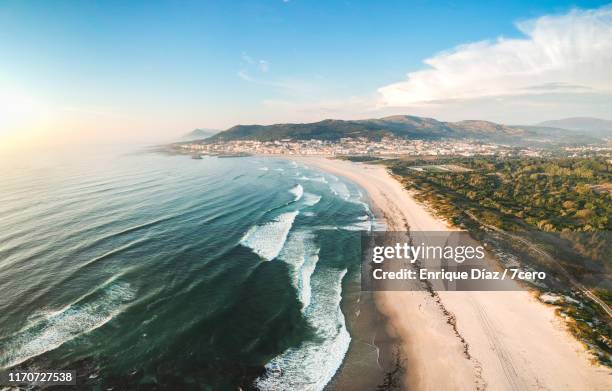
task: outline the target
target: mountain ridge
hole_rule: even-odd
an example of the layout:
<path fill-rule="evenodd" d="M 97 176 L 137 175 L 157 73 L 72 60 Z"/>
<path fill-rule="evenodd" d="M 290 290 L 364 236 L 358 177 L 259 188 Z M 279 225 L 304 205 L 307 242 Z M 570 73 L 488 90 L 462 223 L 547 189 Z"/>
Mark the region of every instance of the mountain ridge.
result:
<path fill-rule="evenodd" d="M 275 141 L 285 139 L 307 140 L 314 139 L 333 141 L 343 138 L 364 137 L 372 139 L 379 139 L 385 136 L 392 136 L 404 138 L 428 140 L 447 139 L 474 139 L 512 143 L 523 143 L 527 138 L 534 142 L 560 142 L 571 143 L 585 141 L 584 137 L 578 137 L 577 133 L 558 128 L 515 125 L 511 126 L 483 120 L 466 120 L 454 122 L 439 121 L 433 118 L 404 115 L 394 115 L 385 117 L 357 120 L 349 120 L 327 119 L 321 121 L 309 123 L 286 123 L 267 125 L 237 125 L 207 138 L 204 142 L 214 142 L 240 140 Z"/>
<path fill-rule="evenodd" d="M 592 117 L 571 117 L 563 119 L 545 121 L 538 124 L 538 126 L 548 126 L 574 131 L 579 131 L 589 133 L 596 136 L 605 137 L 612 137 L 612 120 L 608 120 Z"/>
<path fill-rule="evenodd" d="M 220 132 L 220 130 L 216 129 L 197 128 L 185 134 L 180 138 L 183 140 L 191 141 L 201 139 L 205 139 L 214 135 Z"/>

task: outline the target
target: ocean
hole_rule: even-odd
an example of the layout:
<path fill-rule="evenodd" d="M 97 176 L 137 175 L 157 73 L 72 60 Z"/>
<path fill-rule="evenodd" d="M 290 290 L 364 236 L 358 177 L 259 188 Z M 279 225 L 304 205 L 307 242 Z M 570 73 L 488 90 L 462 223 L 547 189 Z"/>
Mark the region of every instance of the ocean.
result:
<path fill-rule="evenodd" d="M 2 165 L 0 172 L 0 368 L 22 368 L 75 369 L 82 388 L 186 388 L 203 389 L 318 390 L 332 386 L 351 349 L 363 359 L 376 361 L 377 348 L 357 345 L 351 329 L 360 311 L 359 275 L 360 231 L 371 229 L 374 219 L 360 189 L 347 181 L 288 160 L 259 157 L 228 158 L 206 157 L 200 160 L 152 152 L 113 150 L 57 159 L 28 158 Z"/>

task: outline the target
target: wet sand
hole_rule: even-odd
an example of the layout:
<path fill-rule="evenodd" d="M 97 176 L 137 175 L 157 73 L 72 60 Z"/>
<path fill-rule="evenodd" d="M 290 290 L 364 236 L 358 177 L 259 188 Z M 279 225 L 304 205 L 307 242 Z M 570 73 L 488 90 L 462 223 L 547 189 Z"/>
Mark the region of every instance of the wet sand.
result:
<path fill-rule="evenodd" d="M 390 291 L 374 293 L 377 309 L 387 318 L 386 327 L 389 335 L 399 338 L 406 365 L 403 375 L 403 388 L 415 390 L 612 390 L 612 371 L 591 362 L 591 357 L 582 345 L 567 330 L 562 320 L 556 316 L 552 307 L 542 304 L 527 291 L 495 292 L 441 292 Z M 443 231 L 454 229 L 415 200 L 408 191 L 381 166 L 355 163 L 318 157 L 298 157 L 293 160 L 346 178 L 359 185 L 368 193 L 374 213 L 384 218 L 389 231 Z"/>

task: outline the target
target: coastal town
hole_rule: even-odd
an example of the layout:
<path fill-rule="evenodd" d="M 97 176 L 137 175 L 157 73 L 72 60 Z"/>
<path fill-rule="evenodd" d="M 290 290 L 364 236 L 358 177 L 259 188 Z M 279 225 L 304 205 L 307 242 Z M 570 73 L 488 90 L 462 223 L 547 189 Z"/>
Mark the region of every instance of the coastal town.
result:
<path fill-rule="evenodd" d="M 260 155 L 299 155 L 322 156 L 461 156 L 468 157 L 472 156 L 513 155 L 538 157 L 544 152 L 534 147 L 517 147 L 472 140 L 418 140 L 384 137 L 379 140 L 373 140 L 363 137 L 357 138 L 342 138 L 337 141 L 284 139 L 272 141 L 238 140 L 205 143 L 200 141 L 178 144 L 173 147 L 176 152 L 186 153 L 195 156 L 205 155 L 222 156 L 242 156 L 251 154 Z"/>

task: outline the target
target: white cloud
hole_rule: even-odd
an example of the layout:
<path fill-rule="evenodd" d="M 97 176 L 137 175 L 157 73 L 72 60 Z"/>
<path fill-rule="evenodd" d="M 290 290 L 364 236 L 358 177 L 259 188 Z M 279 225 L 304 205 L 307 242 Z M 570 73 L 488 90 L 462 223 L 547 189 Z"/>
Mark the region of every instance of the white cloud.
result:
<path fill-rule="evenodd" d="M 322 89 L 320 86 L 308 80 L 305 80 L 293 78 L 266 77 L 262 75 L 253 76 L 252 73 L 244 69 L 237 72 L 237 76 L 241 79 L 247 82 L 264 86 L 271 87 L 280 92 L 288 96 L 301 97 L 316 95 L 320 93 Z"/>
<path fill-rule="evenodd" d="M 265 73 L 269 71 L 270 67 L 270 62 L 264 59 L 255 60 L 255 59 L 245 52 L 242 52 L 241 57 L 243 63 L 246 67 L 256 69 L 261 72 Z"/>
<path fill-rule="evenodd" d="M 259 60 L 259 70 L 265 73 L 266 72 L 270 71 L 269 70 L 270 65 L 268 61 L 264 60 Z"/>
<path fill-rule="evenodd" d="M 429 68 L 407 74 L 407 80 L 378 88 L 379 98 L 378 107 L 416 107 L 435 102 L 476 100 L 489 97 L 547 95 L 551 96 L 586 94 L 612 94 L 612 5 L 594 10 L 573 10 L 563 15 L 545 16 L 516 24 L 518 28 L 526 37 L 521 39 L 510 39 L 500 38 L 494 42 L 484 41 L 461 45 L 449 51 L 438 54 L 424 61 Z"/>
<path fill-rule="evenodd" d="M 255 62 L 252 57 L 251 57 L 245 52 L 243 52 L 241 56 L 242 59 L 245 63 L 250 64 L 254 64 Z"/>
<path fill-rule="evenodd" d="M 256 82 L 256 80 L 251 77 L 249 73 L 245 70 L 241 70 L 237 72 L 237 76 L 241 79 L 245 81 L 252 82 Z"/>

